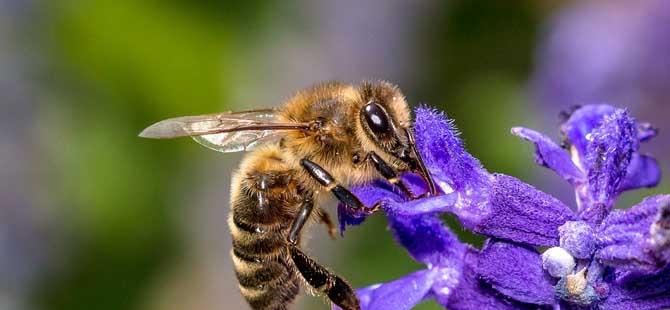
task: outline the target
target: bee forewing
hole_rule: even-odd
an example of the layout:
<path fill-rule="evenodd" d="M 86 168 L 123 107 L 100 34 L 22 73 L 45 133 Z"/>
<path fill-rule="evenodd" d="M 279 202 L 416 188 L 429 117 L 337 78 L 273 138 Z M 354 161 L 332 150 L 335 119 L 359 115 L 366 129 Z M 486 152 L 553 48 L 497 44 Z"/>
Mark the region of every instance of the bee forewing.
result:
<path fill-rule="evenodd" d="M 195 125 L 202 128 L 209 126 L 211 128 L 216 124 L 212 121 L 204 121 L 200 123 L 188 123 L 184 122 L 183 118 L 172 118 L 174 119 L 169 119 L 158 122 L 148 127 L 141 132 L 138 136 L 145 138 L 155 138 L 159 139 L 166 138 L 171 138 L 188 136 L 192 135 L 192 131 L 188 129 L 191 128 Z"/>
<path fill-rule="evenodd" d="M 226 112 L 214 114 L 177 117 L 164 120 L 156 123 L 148 127 L 139 134 L 140 137 L 149 138 L 170 138 L 199 135 L 231 131 L 238 130 L 238 128 L 251 125 L 255 125 L 259 126 L 268 123 L 272 123 L 276 122 L 277 116 L 277 110 L 271 109 L 262 109 L 258 110 L 235 112 Z"/>
<path fill-rule="evenodd" d="M 150 126 L 140 133 L 139 137 L 150 138 L 170 138 L 190 136 L 197 142 L 211 149 L 221 152 L 233 152 L 250 150 L 261 144 L 277 140 L 283 130 L 298 130 L 310 128 L 308 123 L 299 123 L 281 122 L 277 120 L 277 110 L 266 109 L 262 110 L 223 113 L 206 115 L 178 117 L 164 120 Z"/>

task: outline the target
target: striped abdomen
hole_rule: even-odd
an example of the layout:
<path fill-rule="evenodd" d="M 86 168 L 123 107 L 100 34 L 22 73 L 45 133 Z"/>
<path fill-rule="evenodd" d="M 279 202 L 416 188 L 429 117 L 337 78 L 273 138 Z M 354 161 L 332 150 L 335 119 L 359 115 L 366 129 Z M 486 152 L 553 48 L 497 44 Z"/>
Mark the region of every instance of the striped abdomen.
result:
<path fill-rule="evenodd" d="M 284 166 L 277 149 L 269 149 L 253 153 L 243 161 L 240 171 L 234 176 L 231 201 L 231 213 L 228 223 L 231 230 L 233 242 L 232 256 L 239 285 L 242 294 L 253 309 L 260 310 L 274 310 L 287 309 L 299 292 L 299 276 L 289 255 L 287 247 L 287 235 L 301 199 L 296 185 L 292 178 L 293 170 Z"/>
<path fill-rule="evenodd" d="M 233 244 L 232 255 L 236 274 L 241 292 L 244 297 L 253 309 L 260 310 L 276 310 L 285 309 L 295 298 L 299 291 L 299 280 L 289 257 L 285 244 L 286 229 L 277 228 L 270 229 L 257 224 L 246 223 L 237 218 L 233 212 L 230 220 L 233 233 Z"/>

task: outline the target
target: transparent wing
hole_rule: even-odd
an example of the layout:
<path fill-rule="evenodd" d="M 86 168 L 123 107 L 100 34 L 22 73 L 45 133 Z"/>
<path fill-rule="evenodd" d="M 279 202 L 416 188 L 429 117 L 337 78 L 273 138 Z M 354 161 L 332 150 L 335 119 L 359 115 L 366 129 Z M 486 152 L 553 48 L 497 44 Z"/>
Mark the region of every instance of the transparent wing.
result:
<path fill-rule="evenodd" d="M 162 139 L 189 136 L 199 143 L 211 149 L 222 152 L 234 152 L 250 150 L 259 145 L 275 141 L 281 137 L 281 130 L 302 130 L 310 128 L 308 123 L 298 123 L 278 122 L 277 117 L 277 110 L 271 109 L 250 111 L 238 112 L 228 112 L 206 115 L 180 117 L 164 120 L 150 126 L 140 133 L 141 137 Z"/>
<path fill-rule="evenodd" d="M 281 138 L 281 134 L 276 130 L 246 130 L 244 131 L 238 131 L 214 134 L 197 136 L 191 136 L 195 141 L 204 146 L 213 150 L 226 153 L 227 152 L 249 151 L 260 145 L 276 142 Z"/>

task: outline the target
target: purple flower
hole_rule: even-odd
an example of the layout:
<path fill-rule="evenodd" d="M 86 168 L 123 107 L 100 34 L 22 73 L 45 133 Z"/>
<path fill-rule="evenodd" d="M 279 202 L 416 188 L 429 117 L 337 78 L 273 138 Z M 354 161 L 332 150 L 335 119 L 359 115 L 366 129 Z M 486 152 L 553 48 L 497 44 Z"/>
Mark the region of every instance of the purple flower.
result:
<path fill-rule="evenodd" d="M 544 135 L 526 128 L 518 127 L 512 129 L 512 133 L 534 143 L 536 147 L 536 163 L 553 170 L 572 185 L 575 189 L 577 197 L 577 209 L 580 216 L 588 222 L 600 223 L 611 210 L 618 195 L 625 190 L 656 186 L 660 180 L 660 169 L 655 159 L 639 153 L 639 142 L 646 141 L 656 135 L 656 130 L 646 123 L 639 124 L 624 110 L 603 104 L 599 105 L 590 105 L 577 109 L 561 126 L 562 133 L 565 137 L 569 151 L 564 150 Z"/>
<path fill-rule="evenodd" d="M 480 251 L 459 242 L 457 238 L 442 222 L 438 213 L 443 205 L 454 205 L 459 198 L 454 194 L 447 194 L 428 199 L 417 200 L 408 202 L 387 183 L 378 181 L 368 186 L 357 188 L 356 192 L 367 204 L 371 204 L 379 197 L 386 197 L 384 208 L 387 214 L 390 227 L 397 242 L 404 246 L 415 260 L 424 264 L 426 268 L 391 282 L 362 289 L 357 292 L 363 309 L 409 309 L 426 298 L 434 298 L 441 304 L 452 309 L 510 309 L 527 308 L 528 306 L 505 297 L 479 280 L 476 270 L 479 263 Z M 422 189 L 417 177 L 405 178 L 414 190 Z M 340 219 L 347 221 L 350 215 L 341 206 Z M 532 253 L 535 258 L 539 258 L 536 251 Z"/>
<path fill-rule="evenodd" d="M 639 143 L 655 135 L 648 125 L 640 125 L 623 110 L 604 105 L 595 105 L 577 109 L 561 127 L 571 151 L 566 151 L 541 134 L 525 128 L 514 128 L 513 133 L 536 143 L 538 163 L 551 168 L 575 187 L 577 199 L 576 212 L 551 196 L 513 177 L 489 173 L 465 150 L 452 125 L 443 114 L 424 107 L 417 109 L 415 133 L 418 147 L 441 192 L 439 196 L 409 201 L 388 183 L 380 181 L 353 189 L 367 205 L 381 199 L 394 237 L 414 259 L 426 265 L 425 269 L 389 283 L 369 287 L 358 291 L 363 309 L 409 309 L 424 299 L 433 298 L 448 309 L 513 309 L 559 307 L 574 308 L 599 305 L 611 309 L 670 307 L 670 267 L 670 195 L 650 197 L 629 210 L 611 212 L 616 198 L 624 190 L 656 185 L 661 175 L 654 159 L 639 153 Z M 440 213 L 454 214 L 466 228 L 490 238 L 481 250 L 462 244 L 440 219 Z M 341 225 L 358 224 L 365 218 L 341 206 L 339 216 Z M 403 177 L 415 193 L 425 192 L 425 185 L 412 174 Z M 541 256 L 537 249 L 538 245 L 552 247 Z"/>

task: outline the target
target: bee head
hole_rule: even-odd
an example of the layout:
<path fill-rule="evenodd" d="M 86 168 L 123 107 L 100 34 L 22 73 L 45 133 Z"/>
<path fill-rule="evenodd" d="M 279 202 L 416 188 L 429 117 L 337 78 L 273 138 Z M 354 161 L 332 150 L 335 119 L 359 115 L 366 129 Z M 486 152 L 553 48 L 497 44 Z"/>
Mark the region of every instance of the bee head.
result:
<path fill-rule="evenodd" d="M 361 87 L 362 103 L 359 114 L 359 119 L 362 135 L 361 139 L 368 150 L 383 154 L 392 156 L 394 161 L 399 160 L 407 165 L 411 169 L 416 168 L 412 159 L 410 129 L 411 123 L 408 105 L 404 96 L 396 86 L 386 82 L 373 83 L 365 82 Z"/>
<path fill-rule="evenodd" d="M 435 194 L 435 187 L 419 153 L 417 152 L 411 127 L 410 114 L 408 104 L 404 96 L 395 85 L 385 82 L 372 83 L 366 82 L 361 85 L 362 104 L 360 108 L 359 115 L 359 137 L 366 151 L 373 151 L 387 158 L 396 169 L 417 172 L 423 176 L 430 188 L 430 193 Z"/>

